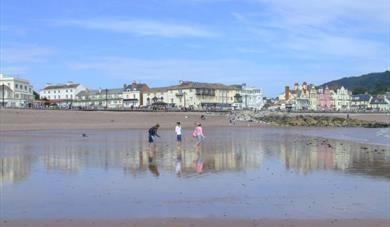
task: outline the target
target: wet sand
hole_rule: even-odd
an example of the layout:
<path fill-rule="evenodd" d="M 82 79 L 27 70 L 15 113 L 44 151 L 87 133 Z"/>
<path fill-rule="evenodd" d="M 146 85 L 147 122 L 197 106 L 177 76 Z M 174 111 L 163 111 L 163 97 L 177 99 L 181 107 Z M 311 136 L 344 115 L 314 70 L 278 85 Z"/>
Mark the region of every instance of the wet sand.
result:
<path fill-rule="evenodd" d="M 231 127 L 227 130 L 225 116 L 209 116 L 204 125 L 206 139 L 200 150 L 194 149 L 190 129 L 200 113 L 148 113 L 148 119 L 158 120 L 163 126 L 155 148 L 148 146 L 144 126 L 152 123 L 133 119 L 135 115 L 144 113 L 120 113 L 88 112 L 85 116 L 75 117 L 85 112 L 63 112 L 50 111 L 40 115 L 33 111 L 30 117 L 29 111 L 18 113 L 7 110 L 8 115 L 1 115 L 1 119 L 11 119 L 10 123 L 0 126 L 0 226 L 205 226 L 388 226 L 390 218 L 390 130 L 355 128 L 337 129 L 254 127 Z M 179 117 L 185 120 L 183 143 L 177 146 L 171 123 Z M 56 125 L 56 116 L 59 112 L 61 118 Z M 27 123 L 36 117 L 38 121 Z M 117 116 L 113 122 L 108 119 Z M 82 137 L 81 133 L 86 133 L 87 137 Z"/>
<path fill-rule="evenodd" d="M 218 219 L 204 218 L 206 219 L 181 219 L 172 218 L 170 219 L 144 219 L 122 220 L 15 220 L 3 221 L 2 226 L 5 227 L 41 227 L 45 226 L 64 227 L 68 226 L 79 227 L 118 227 L 129 226 L 133 227 L 146 226 L 171 227 L 193 227 L 197 226 L 206 227 L 262 227 L 260 226 L 269 227 L 314 227 L 312 226 L 321 227 L 369 227 L 373 226 L 378 227 L 388 227 L 390 224 L 390 220 L 370 220 L 348 219 L 344 219 L 340 220 L 336 219 L 322 220 L 298 220 L 294 219 L 290 220 L 271 220 L 267 219 L 261 220 Z"/>

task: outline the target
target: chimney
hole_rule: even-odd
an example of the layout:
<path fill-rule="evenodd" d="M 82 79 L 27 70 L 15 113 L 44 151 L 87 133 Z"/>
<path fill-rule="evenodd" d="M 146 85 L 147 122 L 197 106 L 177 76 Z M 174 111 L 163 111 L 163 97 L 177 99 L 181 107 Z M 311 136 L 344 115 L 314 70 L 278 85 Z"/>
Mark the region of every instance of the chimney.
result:
<path fill-rule="evenodd" d="M 183 80 L 179 80 L 179 85 L 181 85 L 185 82 Z"/>
<path fill-rule="evenodd" d="M 127 88 L 127 84 L 124 84 L 123 87 L 125 90 Z"/>
<path fill-rule="evenodd" d="M 285 96 L 284 94 L 286 102 L 288 99 L 289 101 L 289 95 L 290 91 L 289 86 L 285 86 Z"/>
<path fill-rule="evenodd" d="M 306 94 L 307 88 L 307 84 L 305 81 L 302 86 L 302 89 L 305 94 Z"/>
<path fill-rule="evenodd" d="M 296 83 L 294 85 L 294 90 L 297 92 L 299 89 L 299 85 L 300 84 Z"/>

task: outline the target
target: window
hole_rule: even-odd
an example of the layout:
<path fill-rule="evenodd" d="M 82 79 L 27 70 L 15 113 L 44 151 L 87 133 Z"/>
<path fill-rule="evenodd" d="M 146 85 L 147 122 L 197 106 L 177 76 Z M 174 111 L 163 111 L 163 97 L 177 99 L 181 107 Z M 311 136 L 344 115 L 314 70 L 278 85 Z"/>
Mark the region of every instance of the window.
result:
<path fill-rule="evenodd" d="M 24 86 L 25 90 L 27 90 L 27 86 L 26 85 Z"/>
<path fill-rule="evenodd" d="M 15 88 L 17 89 L 18 88 L 18 84 L 15 84 Z"/>
<path fill-rule="evenodd" d="M 136 95 L 134 94 L 133 93 L 133 98 L 136 99 Z"/>
<path fill-rule="evenodd" d="M 66 90 L 66 93 L 68 93 L 68 90 Z"/>
<path fill-rule="evenodd" d="M 56 93 L 56 90 L 54 90 L 54 93 Z"/>

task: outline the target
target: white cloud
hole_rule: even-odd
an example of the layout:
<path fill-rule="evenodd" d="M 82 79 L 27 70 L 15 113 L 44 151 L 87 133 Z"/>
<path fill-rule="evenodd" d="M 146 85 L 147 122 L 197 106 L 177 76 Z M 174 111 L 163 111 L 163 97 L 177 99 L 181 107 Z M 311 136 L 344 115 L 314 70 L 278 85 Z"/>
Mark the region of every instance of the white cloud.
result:
<path fill-rule="evenodd" d="M 389 46 L 388 41 L 382 38 L 390 35 L 388 29 L 390 25 L 389 14 L 389 0 L 364 1 L 356 0 L 330 0 L 326 1 L 316 0 L 286 1 L 255 0 L 265 5 L 264 11 L 258 12 L 244 12 L 246 13 L 233 12 L 231 16 L 248 30 L 253 36 L 255 43 L 264 45 L 256 45 L 259 51 L 266 49 L 272 53 L 278 52 L 294 58 L 313 59 L 321 59 L 325 61 L 330 58 L 358 58 L 366 64 L 372 61 L 378 61 L 385 65 L 384 59 L 389 57 L 388 50 Z M 257 51 L 253 47 L 252 51 Z"/>
<path fill-rule="evenodd" d="M 38 63 L 45 62 L 55 53 L 55 49 L 40 46 L 35 44 L 29 44 L 13 43 L 15 44 L 10 44 L 2 47 L 0 51 L 1 60 L 2 64 L 12 64 L 33 63 Z"/>
<path fill-rule="evenodd" d="M 121 33 L 129 33 L 141 36 L 156 36 L 168 38 L 190 37 L 194 37 L 207 38 L 218 36 L 218 34 L 195 25 L 184 24 L 178 23 L 173 23 L 150 20 L 132 19 L 123 20 L 117 19 L 113 19 L 101 18 L 99 19 L 75 19 L 61 20 L 57 22 L 58 25 L 67 26 L 74 26 L 83 28 L 87 29 L 100 30 Z"/>

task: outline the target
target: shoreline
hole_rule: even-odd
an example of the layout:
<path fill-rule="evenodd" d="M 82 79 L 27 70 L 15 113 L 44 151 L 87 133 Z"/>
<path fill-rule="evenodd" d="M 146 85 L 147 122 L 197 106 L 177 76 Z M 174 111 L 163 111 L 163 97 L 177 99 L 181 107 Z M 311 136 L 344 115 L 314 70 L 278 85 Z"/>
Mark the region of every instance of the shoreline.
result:
<path fill-rule="evenodd" d="M 24 226 L 33 227 L 49 226 L 60 227 L 66 226 L 81 227 L 97 227 L 110 226 L 114 227 L 125 226 L 148 226 L 171 227 L 201 226 L 206 227 L 218 226 L 223 227 L 234 227 L 238 226 L 243 227 L 261 226 L 274 227 L 286 226 L 307 227 L 315 226 L 320 227 L 340 226 L 347 227 L 364 227 L 368 226 L 387 227 L 390 223 L 390 219 L 340 219 L 336 218 L 330 219 L 245 219 L 213 218 L 144 218 L 140 219 L 129 219 L 115 220 L 93 219 L 77 220 L 79 219 L 46 219 L 4 220 L 0 220 L 1 226 L 8 227 Z"/>

